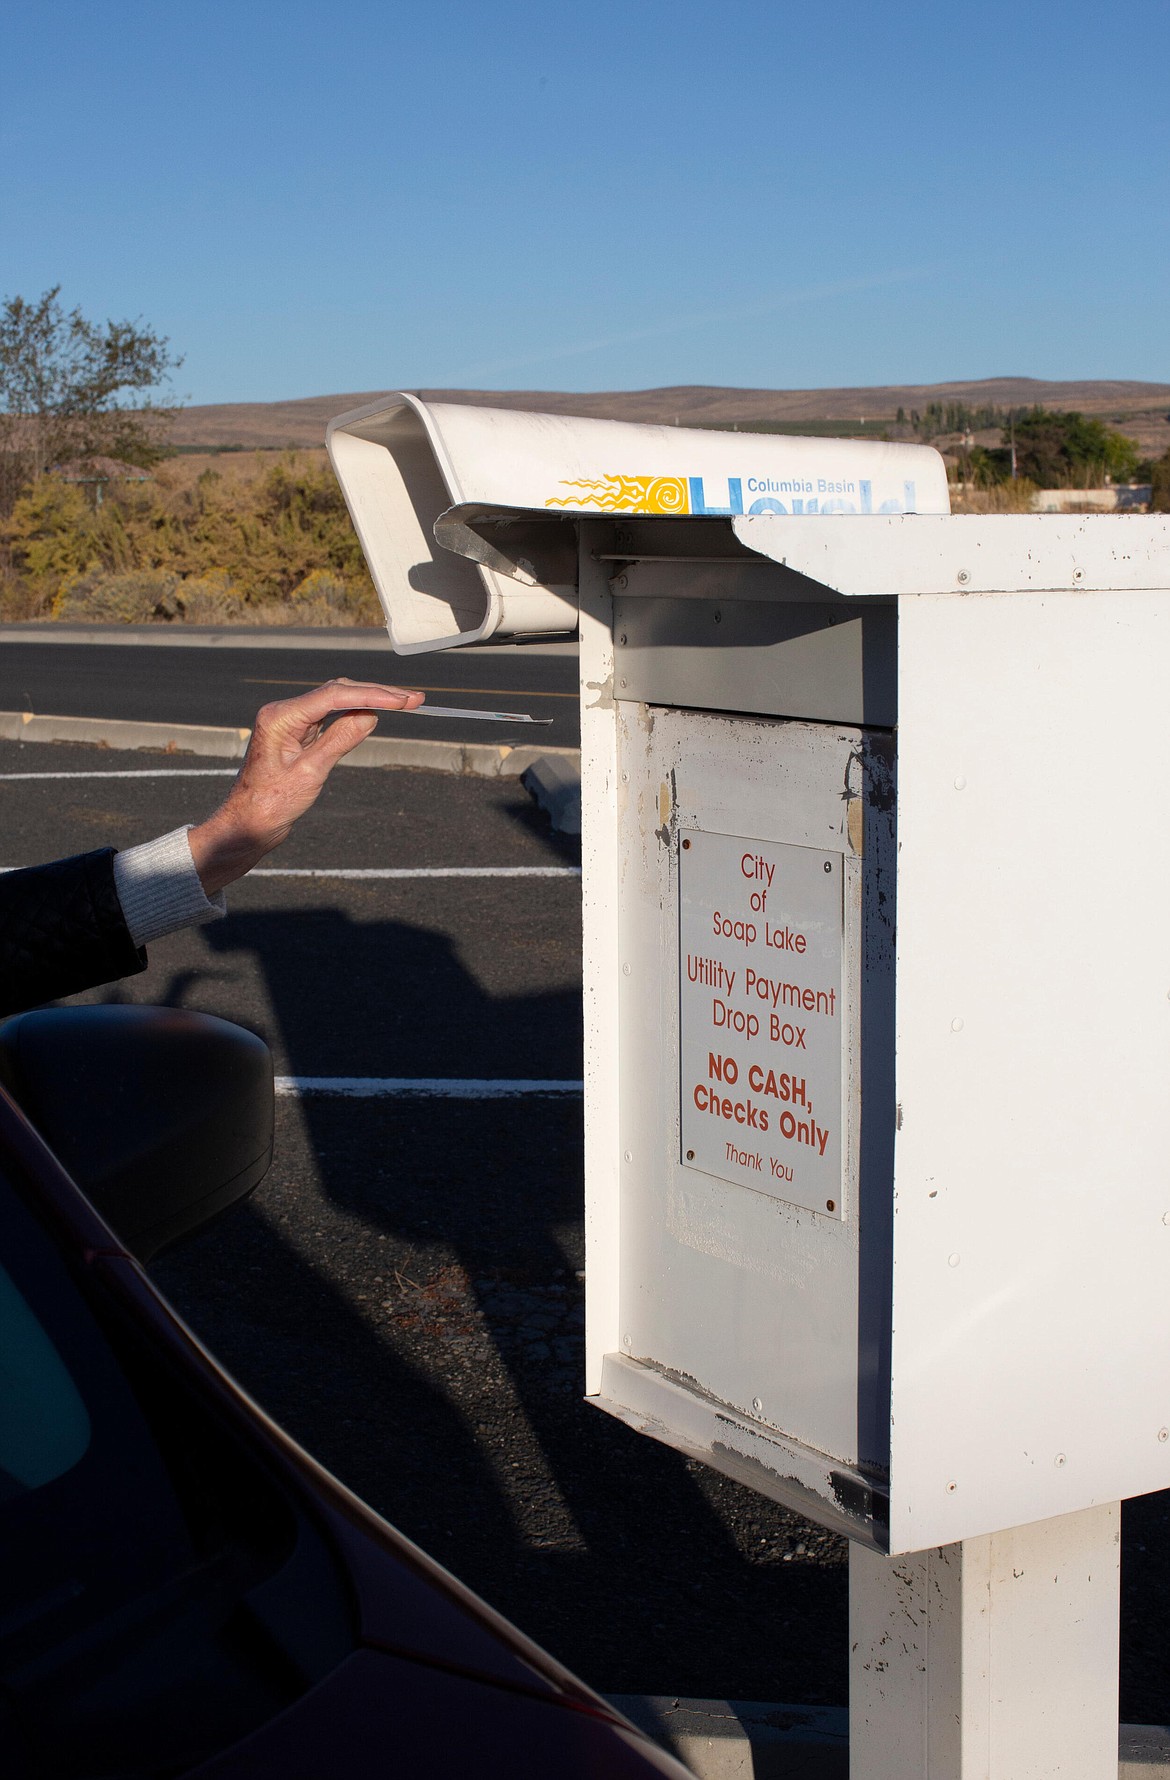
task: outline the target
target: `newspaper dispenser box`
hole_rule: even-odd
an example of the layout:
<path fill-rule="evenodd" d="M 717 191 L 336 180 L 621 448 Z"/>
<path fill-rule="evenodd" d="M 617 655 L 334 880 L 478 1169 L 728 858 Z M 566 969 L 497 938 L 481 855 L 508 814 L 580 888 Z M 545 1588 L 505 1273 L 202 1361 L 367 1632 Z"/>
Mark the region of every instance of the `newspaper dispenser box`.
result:
<path fill-rule="evenodd" d="M 504 435 L 533 416 L 474 418 L 497 448 L 490 470 L 451 460 L 419 530 L 480 573 L 482 591 L 430 646 L 493 634 L 492 576 L 545 590 L 537 631 L 580 609 L 586 1009 L 587 1393 L 601 1408 L 851 1537 L 854 1776 L 1116 1774 L 1117 1536 L 1119 1499 L 1170 1485 L 1170 836 L 1158 799 L 1170 665 L 1170 527 L 1157 517 L 949 517 L 940 461 L 920 449 L 540 421 L 546 461 L 508 481 Z M 379 581 L 393 633 L 411 602 L 388 570 Z M 451 435 L 449 417 L 414 406 L 415 426 Z"/>

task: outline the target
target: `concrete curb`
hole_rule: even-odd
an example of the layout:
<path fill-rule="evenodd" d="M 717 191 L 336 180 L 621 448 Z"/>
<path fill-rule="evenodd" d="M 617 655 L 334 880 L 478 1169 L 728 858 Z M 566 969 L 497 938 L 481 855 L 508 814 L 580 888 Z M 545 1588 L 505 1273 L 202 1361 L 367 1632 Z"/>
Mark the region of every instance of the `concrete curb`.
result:
<path fill-rule="evenodd" d="M 843 1708 L 808 1707 L 662 1696 L 609 1696 L 611 1702 L 640 1728 L 678 1757 L 699 1780 L 849 1780 L 848 1711 Z"/>
<path fill-rule="evenodd" d="M 251 733 L 250 729 L 46 715 L 23 712 L 0 712 L 0 740 L 34 743 L 73 742 L 112 749 L 153 751 L 228 759 L 242 759 Z M 465 775 L 493 777 L 517 777 L 541 757 L 560 757 L 568 768 L 579 767 L 578 749 L 446 742 L 374 736 L 362 743 L 340 763 L 344 766 L 403 767 Z"/>
<path fill-rule="evenodd" d="M 668 1696 L 609 1696 L 612 1703 L 638 1726 L 675 1754 L 699 1780 L 849 1780 L 848 1711 L 842 1708 L 680 1698 Z M 1170 1771 L 1170 1727 L 1122 1724 L 1119 1728 L 1119 1780 L 1165 1780 Z"/>

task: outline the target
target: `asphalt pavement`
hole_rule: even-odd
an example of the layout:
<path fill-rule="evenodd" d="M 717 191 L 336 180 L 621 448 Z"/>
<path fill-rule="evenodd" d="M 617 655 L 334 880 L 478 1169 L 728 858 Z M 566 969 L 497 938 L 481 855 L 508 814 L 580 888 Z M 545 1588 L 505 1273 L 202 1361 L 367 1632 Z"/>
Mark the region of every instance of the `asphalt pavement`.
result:
<path fill-rule="evenodd" d="M 260 704 L 291 696 L 335 675 L 422 688 L 432 703 L 523 712 L 552 725 L 495 724 L 389 715 L 381 717 L 377 734 L 421 739 L 578 747 L 578 675 L 575 654 L 566 648 L 519 647 L 450 651 L 418 657 L 399 657 L 379 633 L 358 648 L 348 635 L 336 640 L 321 630 L 313 648 L 282 646 L 278 632 L 263 640 L 263 647 L 136 644 L 107 642 L 25 641 L 0 645 L 0 710 L 43 714 L 241 727 L 250 725 Z"/>
<path fill-rule="evenodd" d="M 582 1401 L 583 1252 L 580 1100 L 572 1094 L 433 1100 L 403 1095 L 371 1099 L 281 1098 L 276 1163 L 250 1204 L 156 1263 L 155 1274 L 184 1315 L 267 1409 L 339 1476 L 501 1610 L 604 1692 L 845 1704 L 847 1687 L 846 1553 L 842 1541 L 597 1412 Z M 374 768 L 338 776 L 270 866 L 327 873 L 312 878 L 255 876 L 231 890 L 227 918 L 151 945 L 148 972 L 81 998 L 183 1005 L 235 1018 L 268 1038 L 280 1073 L 298 1077 L 578 1079 L 581 1074 L 580 889 L 574 843 L 552 834 L 516 782 Z M 127 845 L 199 816 L 223 793 L 231 773 L 148 753 L 0 743 L 0 865 L 18 865 L 107 843 Z M 1170 1582 L 1170 1503 L 1160 1494 L 1126 1506 L 1123 1569 L 1122 1718 L 1170 1721 L 1170 1680 L 1163 1623 Z M 452 868 L 556 875 L 352 879 L 332 874 L 351 869 L 441 871 Z M 113 772 L 178 772 L 175 777 L 113 778 Z"/>

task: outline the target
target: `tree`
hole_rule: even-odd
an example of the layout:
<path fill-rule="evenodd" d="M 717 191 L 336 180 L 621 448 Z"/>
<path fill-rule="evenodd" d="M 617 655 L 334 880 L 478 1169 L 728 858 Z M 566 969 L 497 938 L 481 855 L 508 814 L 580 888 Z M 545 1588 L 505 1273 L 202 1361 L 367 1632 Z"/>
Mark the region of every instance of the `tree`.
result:
<path fill-rule="evenodd" d="M 18 494 L 49 467 L 65 460 L 101 455 L 147 467 L 165 453 L 165 429 L 176 411 L 174 405 L 161 405 L 150 399 L 182 361 L 171 353 L 168 340 L 138 321 L 92 323 L 76 308 L 67 312 L 61 304 L 58 285 L 33 302 L 16 295 L 0 304 L 0 513 L 9 512 Z"/>
<path fill-rule="evenodd" d="M 1151 481 L 1151 510 L 1157 512 L 1170 512 L 1170 449 L 1153 463 Z"/>
<path fill-rule="evenodd" d="M 1055 412 L 1038 408 L 1014 418 L 1014 428 L 1004 429 L 1003 444 L 1009 447 L 1013 429 L 1018 474 L 1043 488 L 1100 486 L 1107 481 L 1128 482 L 1136 471 L 1140 455 L 1136 444 L 1126 436 L 1079 412 Z"/>

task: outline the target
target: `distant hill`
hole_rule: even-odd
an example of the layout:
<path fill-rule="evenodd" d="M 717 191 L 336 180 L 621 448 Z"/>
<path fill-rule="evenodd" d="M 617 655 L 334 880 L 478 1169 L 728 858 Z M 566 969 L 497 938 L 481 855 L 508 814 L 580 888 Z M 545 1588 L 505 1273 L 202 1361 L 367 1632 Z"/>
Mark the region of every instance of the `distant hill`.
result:
<path fill-rule="evenodd" d="M 1052 409 L 1077 410 L 1111 420 L 1136 438 L 1144 451 L 1160 453 L 1170 445 L 1170 384 L 1118 381 L 1049 382 L 1020 376 L 927 385 L 883 386 L 812 390 L 772 390 L 698 386 L 610 392 L 423 390 L 412 392 L 430 400 L 687 426 L 719 427 L 839 423 L 842 429 L 894 425 L 897 409 L 924 411 L 931 402 L 961 401 L 974 408 L 990 404 L 1003 408 L 1037 405 Z M 191 406 L 181 412 L 172 434 L 174 444 L 187 449 L 320 447 L 329 418 L 390 393 L 374 391 L 309 397 L 268 403 L 237 403 Z"/>

